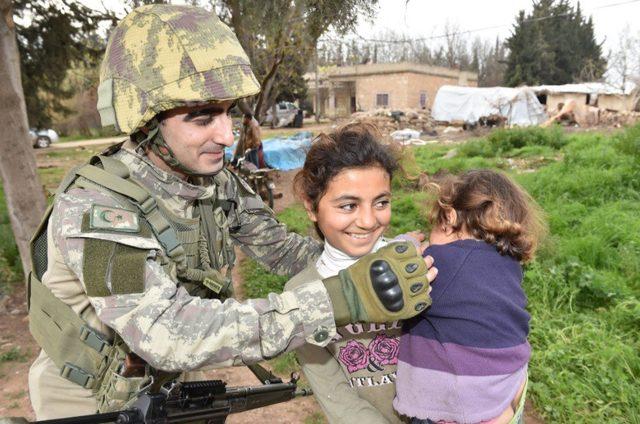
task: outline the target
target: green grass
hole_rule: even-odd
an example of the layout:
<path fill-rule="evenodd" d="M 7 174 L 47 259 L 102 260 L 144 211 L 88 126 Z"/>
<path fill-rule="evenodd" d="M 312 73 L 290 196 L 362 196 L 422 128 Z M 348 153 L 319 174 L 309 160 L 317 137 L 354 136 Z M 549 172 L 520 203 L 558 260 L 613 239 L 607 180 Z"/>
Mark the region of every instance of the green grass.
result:
<path fill-rule="evenodd" d="M 278 214 L 278 218 L 282 223 L 286 224 L 289 230 L 305 236 L 314 233 L 313 224 L 309 219 L 305 210 L 302 204 L 297 203 L 287 208 Z"/>
<path fill-rule="evenodd" d="M 25 362 L 27 359 L 27 355 L 21 352 L 20 347 L 14 347 L 9 350 L 1 353 L 0 354 L 0 363 L 16 361 L 21 362 Z"/>
<path fill-rule="evenodd" d="M 304 421 L 304 424 L 324 424 L 328 422 L 324 415 L 320 412 L 316 412 L 306 417 Z"/>
<path fill-rule="evenodd" d="M 622 422 L 636 423 L 640 421 L 640 392 L 637 387 L 640 376 L 640 241 L 640 125 L 613 136 L 590 134 L 562 135 L 557 129 L 505 130 L 494 132 L 485 140 L 472 141 L 461 146 L 453 159 L 443 159 L 444 149 L 416 153 L 417 160 L 427 172 L 458 171 L 481 167 L 504 168 L 504 158 L 538 158 L 538 170 L 522 174 L 518 168 L 508 170 L 532 195 L 546 212 L 551 230 L 550 242 L 541 251 L 537 260 L 526 268 L 525 287 L 529 297 L 529 309 L 532 315 L 530 341 L 534 350 L 530 365 L 531 389 L 530 396 L 541 415 L 551 421 L 571 423 Z"/>
<path fill-rule="evenodd" d="M 111 126 L 107 127 L 92 128 L 85 133 L 76 133 L 63 136 L 60 137 L 59 142 L 66 142 L 84 140 L 97 139 L 111 137 L 115 137 L 121 135 L 125 137 L 121 132 L 115 130 L 115 127 Z"/>
<path fill-rule="evenodd" d="M 240 272 L 244 282 L 245 297 L 250 298 L 260 298 L 265 297 L 270 293 L 274 292 L 278 293 L 282 292 L 284 285 L 289 278 L 272 274 L 254 260 L 247 259 L 240 264 Z M 308 235 L 313 232 L 313 226 L 308 218 L 302 204 L 295 204 L 278 214 L 278 218 L 282 223 L 286 224 L 288 229 L 302 235 Z"/>
<path fill-rule="evenodd" d="M 269 273 L 265 268 L 253 260 L 247 259 L 240 264 L 240 273 L 244 282 L 244 292 L 246 298 L 264 298 L 270 293 L 274 292 L 278 293 L 282 292 L 284 285 L 289 278 Z"/>
<path fill-rule="evenodd" d="M 385 235 L 391 237 L 411 231 L 418 230 L 426 231 L 427 227 L 426 216 L 426 201 L 428 196 L 426 192 L 421 192 L 401 190 L 402 191 L 394 191 L 392 198 L 392 214 L 391 223 Z"/>
<path fill-rule="evenodd" d="M 535 264 L 527 270 L 525 281 L 532 318 L 530 339 L 534 350 L 531 366 L 532 394 L 535 402 L 546 419 L 563 422 L 638 422 L 640 418 L 640 392 L 637 388 L 640 375 L 640 301 L 640 223 L 638 212 L 640 208 L 640 165 L 636 149 L 640 133 L 639 125 L 616 136 L 584 135 L 574 136 L 563 150 L 564 160 L 550 165 L 533 174 L 522 175 L 519 179 L 547 212 L 554 241 L 553 246 L 543 251 Z"/>

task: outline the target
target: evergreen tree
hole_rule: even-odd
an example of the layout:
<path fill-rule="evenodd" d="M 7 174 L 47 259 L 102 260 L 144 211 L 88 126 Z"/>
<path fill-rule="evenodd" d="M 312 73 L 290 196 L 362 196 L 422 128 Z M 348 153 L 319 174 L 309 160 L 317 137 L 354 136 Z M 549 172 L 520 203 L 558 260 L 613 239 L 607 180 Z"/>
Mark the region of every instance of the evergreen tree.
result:
<path fill-rule="evenodd" d="M 16 27 L 17 39 L 20 57 L 22 80 L 29 123 L 33 127 L 45 127 L 50 125 L 53 113 L 65 115 L 69 112 L 62 102 L 75 94 L 74 88 L 64 83 L 68 71 L 74 64 L 90 67 L 97 67 L 106 41 L 97 36 L 96 31 L 100 22 L 105 21 L 118 22 L 115 16 L 109 13 L 96 12 L 77 2 L 65 1 L 61 7 L 59 3 L 48 0 L 15 0 L 14 5 L 14 13 L 17 18 Z"/>
<path fill-rule="evenodd" d="M 563 84 L 582 81 L 601 79 L 606 69 L 606 61 L 602 54 L 602 46 L 596 42 L 592 18 L 583 16 L 579 3 L 574 9 L 567 0 L 540 0 L 533 3 L 533 11 L 527 16 L 524 11 L 519 11 L 512 34 L 505 43 L 509 51 L 505 76 L 505 82 L 508 86 L 547 84 Z"/>

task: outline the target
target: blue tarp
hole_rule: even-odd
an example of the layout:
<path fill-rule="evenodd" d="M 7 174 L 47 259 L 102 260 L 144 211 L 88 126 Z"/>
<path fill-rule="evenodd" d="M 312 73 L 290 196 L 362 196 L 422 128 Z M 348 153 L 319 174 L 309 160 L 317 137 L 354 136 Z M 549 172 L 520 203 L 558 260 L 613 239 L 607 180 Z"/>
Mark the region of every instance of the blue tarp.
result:
<path fill-rule="evenodd" d="M 270 138 L 262 140 L 265 161 L 269 167 L 280 170 L 290 170 L 303 167 L 307 152 L 311 146 L 312 134 L 310 131 L 303 131 L 289 137 L 280 137 Z M 231 159 L 237 144 L 237 140 L 232 146 L 226 149 L 225 154 L 227 159 Z"/>

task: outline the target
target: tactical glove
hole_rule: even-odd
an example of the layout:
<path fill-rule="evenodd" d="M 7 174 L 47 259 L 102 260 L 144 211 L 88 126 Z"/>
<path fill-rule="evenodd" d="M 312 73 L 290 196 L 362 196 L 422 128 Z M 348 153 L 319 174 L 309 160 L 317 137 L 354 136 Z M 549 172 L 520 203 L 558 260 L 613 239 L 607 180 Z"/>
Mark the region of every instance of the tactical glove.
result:
<path fill-rule="evenodd" d="M 423 258 L 418 254 L 415 246 L 406 242 L 394 242 L 373 253 L 366 255 L 349 267 L 339 272 L 338 276 L 331 277 L 323 280 L 332 302 L 335 320 L 338 326 L 353 322 L 384 322 L 409 318 L 418 314 L 431 304 L 429 293 L 429 282 L 426 275 L 428 270 Z"/>

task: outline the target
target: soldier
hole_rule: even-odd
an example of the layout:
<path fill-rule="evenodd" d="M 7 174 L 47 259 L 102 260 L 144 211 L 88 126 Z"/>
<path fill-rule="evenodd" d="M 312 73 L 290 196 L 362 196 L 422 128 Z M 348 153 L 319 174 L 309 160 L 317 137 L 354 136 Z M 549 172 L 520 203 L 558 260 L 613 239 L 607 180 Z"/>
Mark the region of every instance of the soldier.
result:
<path fill-rule="evenodd" d="M 231 30 L 210 12 L 189 6 L 151 5 L 135 9 L 113 30 L 101 69 L 98 103 L 103 125 L 114 124 L 131 138 L 72 170 L 61 183 L 53 203 L 32 242 L 33 270 L 30 276 L 30 330 L 43 349 L 31 368 L 29 378 L 31 402 L 39 420 L 122 409 L 143 390 L 155 390 L 184 371 L 255 363 L 307 343 L 324 346 L 334 337 L 336 326 L 350 322 L 383 322 L 415 315 L 429 304 L 428 284 L 436 274 L 409 244 L 392 245 L 359 261 L 336 277 L 311 281 L 290 292 L 242 302 L 231 299 L 231 269 L 235 260 L 233 244 L 275 272 L 293 275 L 319 254 L 319 243 L 288 232 L 243 181 L 223 167 L 224 147 L 233 143 L 229 111 L 234 101 L 260 91 L 247 57 Z M 136 355 L 144 360 L 137 372 L 129 372 Z"/>

